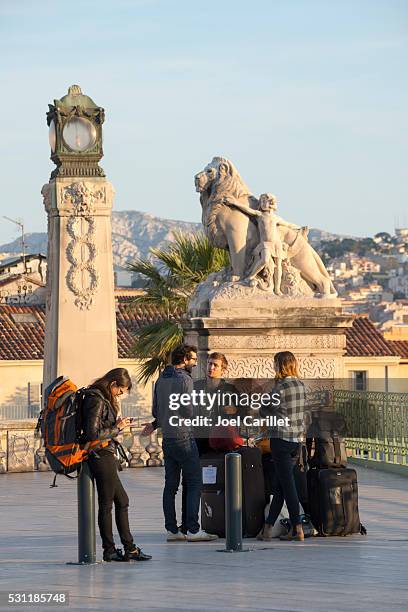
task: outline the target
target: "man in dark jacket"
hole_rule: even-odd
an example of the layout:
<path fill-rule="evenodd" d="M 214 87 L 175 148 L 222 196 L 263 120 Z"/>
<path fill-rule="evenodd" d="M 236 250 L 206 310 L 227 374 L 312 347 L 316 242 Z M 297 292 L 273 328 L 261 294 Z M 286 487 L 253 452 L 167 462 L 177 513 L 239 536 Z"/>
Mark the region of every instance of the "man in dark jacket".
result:
<path fill-rule="evenodd" d="M 166 367 L 155 384 L 152 413 L 155 420 L 152 424 L 146 426 L 141 434 L 149 434 L 157 427 L 162 428 L 163 440 L 162 446 L 165 466 L 165 485 L 163 493 L 163 508 L 167 533 L 167 541 L 187 540 L 192 541 L 207 541 L 217 539 L 215 535 L 208 534 L 200 529 L 198 518 L 202 482 L 200 461 L 196 442 L 194 438 L 192 427 L 187 421 L 193 417 L 193 406 L 191 402 L 191 394 L 193 390 L 192 369 L 197 364 L 197 350 L 195 346 L 181 345 L 172 352 L 171 359 L 171 365 Z M 187 486 L 187 493 L 185 503 L 186 524 L 187 534 L 182 533 L 178 528 L 176 517 L 175 498 L 180 482 L 181 474 Z"/>

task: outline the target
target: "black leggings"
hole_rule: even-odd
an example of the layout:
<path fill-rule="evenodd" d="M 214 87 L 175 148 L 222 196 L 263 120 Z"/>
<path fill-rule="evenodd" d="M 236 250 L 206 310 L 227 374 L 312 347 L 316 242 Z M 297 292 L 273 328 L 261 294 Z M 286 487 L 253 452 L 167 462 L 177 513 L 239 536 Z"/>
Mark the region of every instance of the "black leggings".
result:
<path fill-rule="evenodd" d="M 112 507 L 114 502 L 115 508 L 115 518 L 116 524 L 121 541 L 126 551 L 134 550 L 135 546 L 129 527 L 128 514 L 129 498 L 118 476 L 117 461 L 115 456 L 112 452 L 105 450 L 98 451 L 99 458 L 91 456 L 88 462 L 92 473 L 95 479 L 98 495 L 98 523 L 104 552 L 113 552 L 115 548 L 112 530 Z"/>
<path fill-rule="evenodd" d="M 273 495 L 268 517 L 265 522 L 273 525 L 277 519 L 282 508 L 284 501 L 286 502 L 292 526 L 294 526 L 301 523 L 299 512 L 299 499 L 295 482 L 294 467 L 298 459 L 299 445 L 297 442 L 292 442 L 276 438 L 271 440 L 271 453 L 274 464 L 277 481 L 278 486 Z"/>

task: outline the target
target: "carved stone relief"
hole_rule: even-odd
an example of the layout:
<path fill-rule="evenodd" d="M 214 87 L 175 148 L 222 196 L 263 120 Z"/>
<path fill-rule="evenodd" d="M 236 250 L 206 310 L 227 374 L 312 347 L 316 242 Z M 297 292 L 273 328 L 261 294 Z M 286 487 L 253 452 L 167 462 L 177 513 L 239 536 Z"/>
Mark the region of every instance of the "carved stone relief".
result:
<path fill-rule="evenodd" d="M 52 203 L 52 199 L 51 186 L 49 183 L 45 184 L 44 184 L 41 190 L 41 193 L 43 197 L 43 201 L 46 212 L 49 213 L 51 209 Z"/>
<path fill-rule="evenodd" d="M 235 358 L 227 355 L 228 361 L 228 378 L 273 378 L 275 374 L 273 361 L 273 357 L 268 357 L 248 356 L 240 358 Z M 330 357 L 326 359 L 321 357 L 307 357 L 297 356 L 301 377 L 313 379 L 320 378 L 333 378 L 335 375 L 335 359 Z"/>
<path fill-rule="evenodd" d="M 210 336 L 209 341 L 209 346 L 213 349 L 224 349 L 233 348 L 240 349 L 267 348 L 284 350 L 297 349 L 341 349 L 344 345 L 344 337 L 340 335 L 309 335 L 291 334 L 281 335 L 231 336 Z"/>
<path fill-rule="evenodd" d="M 67 232 L 71 239 L 66 248 L 66 255 L 70 266 L 66 275 L 66 283 L 68 288 L 75 296 L 74 304 L 81 310 L 90 309 L 99 284 L 99 276 L 96 266 L 97 249 L 96 244 L 96 227 L 94 215 L 96 205 L 106 202 L 106 191 L 105 186 L 98 188 L 84 182 L 78 182 L 61 187 L 60 197 L 62 206 L 70 206 L 72 211 L 67 221 Z"/>

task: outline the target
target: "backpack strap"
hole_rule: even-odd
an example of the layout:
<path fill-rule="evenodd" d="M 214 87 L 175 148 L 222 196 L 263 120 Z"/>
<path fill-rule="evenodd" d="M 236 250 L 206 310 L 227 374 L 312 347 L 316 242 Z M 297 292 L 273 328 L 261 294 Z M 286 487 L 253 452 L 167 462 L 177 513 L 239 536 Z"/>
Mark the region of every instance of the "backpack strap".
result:
<path fill-rule="evenodd" d="M 118 453 L 124 460 L 129 466 L 129 459 L 124 448 L 122 444 L 118 442 L 116 442 Z"/>
<path fill-rule="evenodd" d="M 359 531 L 361 535 L 367 535 L 367 530 L 360 522 L 360 529 Z"/>

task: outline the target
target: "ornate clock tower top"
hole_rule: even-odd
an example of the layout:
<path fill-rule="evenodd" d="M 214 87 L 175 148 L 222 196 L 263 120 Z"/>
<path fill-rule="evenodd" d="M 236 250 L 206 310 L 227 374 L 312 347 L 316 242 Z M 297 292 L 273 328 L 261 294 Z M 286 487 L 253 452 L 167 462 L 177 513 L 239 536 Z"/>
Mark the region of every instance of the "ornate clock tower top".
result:
<path fill-rule="evenodd" d="M 104 121 L 104 109 L 96 105 L 90 97 L 83 94 L 79 85 L 73 85 L 68 89 L 68 93 L 59 100 L 55 99 L 53 105 L 49 104 L 49 110 L 47 114 L 47 123 L 49 127 L 49 139 L 51 150 L 51 159 L 57 166 L 51 174 L 51 178 L 60 177 L 105 177 L 104 170 L 97 164 L 103 155 L 102 140 L 102 125 Z"/>

